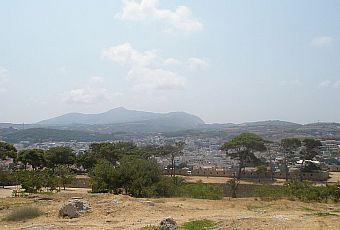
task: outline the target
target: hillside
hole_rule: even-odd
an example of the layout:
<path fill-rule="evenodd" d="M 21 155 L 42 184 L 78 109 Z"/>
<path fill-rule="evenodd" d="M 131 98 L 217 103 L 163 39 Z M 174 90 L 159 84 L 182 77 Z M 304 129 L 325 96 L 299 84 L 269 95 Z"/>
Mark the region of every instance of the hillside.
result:
<path fill-rule="evenodd" d="M 70 125 L 79 124 L 96 125 L 111 124 L 134 123 L 139 123 L 143 122 L 154 123 L 169 123 L 173 126 L 178 127 L 189 128 L 204 124 L 204 121 L 197 116 L 182 112 L 160 113 L 145 112 L 143 111 L 129 110 L 122 107 L 119 107 L 103 113 L 95 114 L 70 113 L 61 116 L 38 122 L 39 125 Z"/>

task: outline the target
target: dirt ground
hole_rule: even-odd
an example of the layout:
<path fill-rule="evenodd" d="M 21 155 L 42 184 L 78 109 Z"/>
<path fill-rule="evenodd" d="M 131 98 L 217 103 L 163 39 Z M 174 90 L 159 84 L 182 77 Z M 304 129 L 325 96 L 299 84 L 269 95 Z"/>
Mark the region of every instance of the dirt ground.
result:
<path fill-rule="evenodd" d="M 39 197 L 49 197 L 53 200 L 40 200 L 36 197 L 26 198 L 3 198 L 11 194 L 11 189 L 0 189 L 0 220 L 18 206 L 32 206 L 40 208 L 45 214 L 41 217 L 23 222 L 12 222 L 0 221 L 0 229 L 139 229 L 148 225 L 157 225 L 163 217 L 171 216 L 180 224 L 191 220 L 204 219 L 214 220 L 218 223 L 215 229 L 336 229 L 340 229 L 340 204 L 309 203 L 305 203 L 298 201 L 280 200 L 270 201 L 262 201 L 256 198 L 212 200 L 186 199 L 184 198 L 138 199 L 127 196 L 106 194 L 90 194 L 87 189 L 69 189 L 60 193 L 51 195 L 39 195 Z M 63 219 L 58 217 L 58 211 L 62 204 L 72 197 L 82 197 L 88 201 L 92 207 L 90 212 L 82 214 L 80 218 L 72 219 Z"/>
<path fill-rule="evenodd" d="M 197 176 L 182 176 L 185 180 L 186 182 L 195 183 L 199 181 L 203 183 L 212 183 L 221 184 L 225 183 L 231 179 L 232 178 L 224 177 L 217 177 Z M 330 172 L 330 178 L 327 180 L 327 183 L 339 183 L 340 181 L 340 172 Z M 284 184 L 285 180 L 286 179 L 275 179 L 275 182 L 273 183 L 269 180 L 262 180 L 264 179 L 260 180 L 265 183 L 269 183 L 275 185 L 280 185 Z M 257 183 L 259 179 L 242 179 L 241 183 L 244 184 L 250 184 Z M 326 182 L 316 182 L 314 183 L 325 184 Z"/>

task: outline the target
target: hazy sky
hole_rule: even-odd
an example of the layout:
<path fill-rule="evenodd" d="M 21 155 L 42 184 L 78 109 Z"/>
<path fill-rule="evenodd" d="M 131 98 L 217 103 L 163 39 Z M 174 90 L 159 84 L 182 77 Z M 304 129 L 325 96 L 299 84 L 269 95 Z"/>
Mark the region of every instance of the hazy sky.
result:
<path fill-rule="evenodd" d="M 125 1 L 45 0 L 0 1 L 0 122 L 33 122 L 70 112 L 97 113 L 121 106 L 131 109 L 157 112 L 184 111 L 198 115 L 207 122 L 238 122 L 273 119 L 285 120 L 303 123 L 321 121 L 340 121 L 340 1 L 334 0 L 249 1 L 205 0 L 168 1 L 162 0 Z"/>

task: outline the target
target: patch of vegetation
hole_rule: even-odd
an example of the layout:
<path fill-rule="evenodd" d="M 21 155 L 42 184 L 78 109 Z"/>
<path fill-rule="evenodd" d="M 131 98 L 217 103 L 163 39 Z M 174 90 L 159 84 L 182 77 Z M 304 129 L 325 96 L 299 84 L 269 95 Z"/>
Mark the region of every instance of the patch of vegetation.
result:
<path fill-rule="evenodd" d="M 186 183 L 179 185 L 176 189 L 176 196 L 178 197 L 182 197 L 200 199 L 205 199 L 218 200 L 223 198 L 224 196 L 224 192 L 222 187 L 218 185 L 208 184 L 199 183 L 195 184 L 184 184 Z"/>
<path fill-rule="evenodd" d="M 317 211 L 317 210 L 310 208 L 301 206 L 301 210 L 311 212 Z"/>
<path fill-rule="evenodd" d="M 4 218 L 4 220 L 9 221 L 21 221 L 35 218 L 40 216 L 43 215 L 43 212 L 39 209 L 35 207 L 21 207 L 12 211 L 8 216 Z"/>
<path fill-rule="evenodd" d="M 296 198 L 303 201 L 312 201 L 325 202 L 329 201 L 338 202 L 340 199 L 340 184 L 328 185 L 324 186 L 316 185 L 310 182 L 306 181 L 301 182 L 297 180 L 292 180 L 287 183 L 283 186 L 271 186 L 265 185 L 260 187 L 256 190 L 257 194 L 261 197 L 278 198 L 285 198 L 292 199 Z"/>
<path fill-rule="evenodd" d="M 338 215 L 328 212 L 317 212 L 313 214 L 313 215 L 321 217 L 326 216 L 336 216 Z"/>
<path fill-rule="evenodd" d="M 216 223 L 210 220 L 205 219 L 203 220 L 196 220 L 184 223 L 182 226 L 182 229 L 185 230 L 206 230 L 213 229 L 213 228 L 216 224 Z"/>

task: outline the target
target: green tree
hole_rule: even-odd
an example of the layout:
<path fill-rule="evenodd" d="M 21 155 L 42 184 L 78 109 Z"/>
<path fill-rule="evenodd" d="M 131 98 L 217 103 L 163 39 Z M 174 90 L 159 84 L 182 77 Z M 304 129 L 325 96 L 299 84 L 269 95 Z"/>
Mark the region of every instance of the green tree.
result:
<path fill-rule="evenodd" d="M 300 153 L 301 164 L 300 169 L 300 179 L 302 182 L 303 178 L 303 172 L 307 170 L 305 169 L 317 167 L 315 164 L 314 166 L 312 162 L 309 162 L 315 159 L 314 158 L 318 155 L 320 150 L 320 146 L 322 145 L 320 141 L 312 138 L 307 138 L 302 141 L 303 144 Z M 306 161 L 309 161 L 308 165 L 307 163 L 306 165 Z"/>
<path fill-rule="evenodd" d="M 221 150 L 224 150 L 228 156 L 234 159 L 238 160 L 238 173 L 234 175 L 235 185 L 236 186 L 232 186 L 232 197 L 236 197 L 236 192 L 241 178 L 242 170 L 246 165 L 248 163 L 259 161 L 254 154 L 257 151 L 265 151 L 266 147 L 262 138 L 255 134 L 251 133 L 243 133 L 224 143 L 221 148 Z"/>
<path fill-rule="evenodd" d="M 74 164 L 76 159 L 76 155 L 74 151 L 71 148 L 67 147 L 53 147 L 46 151 L 46 159 L 49 166 L 53 168 L 57 167 L 59 165 L 69 165 L 67 166 Z"/>
<path fill-rule="evenodd" d="M 284 138 L 286 139 L 282 139 L 280 144 L 284 154 L 283 165 L 284 163 L 285 173 L 285 178 L 287 182 L 288 180 L 289 168 L 289 164 L 293 163 L 295 154 L 301 146 L 301 144 L 302 144 L 300 140 L 296 138 Z"/>
<path fill-rule="evenodd" d="M 4 186 L 9 185 L 13 182 L 15 181 L 15 179 L 13 175 L 10 171 L 6 171 L 2 169 L 0 169 L 0 187 L 1 185 L 4 189 Z"/>
<path fill-rule="evenodd" d="M 17 151 L 15 147 L 11 144 L 4 142 L 0 141 L 0 159 L 3 160 L 7 158 L 8 157 L 15 159 L 16 159 L 17 155 Z"/>
<path fill-rule="evenodd" d="M 64 165 L 58 165 L 55 170 L 55 174 L 58 178 L 59 180 L 59 184 L 61 184 L 62 185 L 64 190 L 66 190 L 66 185 L 72 183 L 75 177 L 75 174 L 71 172 L 71 170 L 67 167 Z"/>
<path fill-rule="evenodd" d="M 160 147 L 159 151 L 162 156 L 166 156 L 170 157 L 171 163 L 172 172 L 171 173 L 171 177 L 175 177 L 176 175 L 175 158 L 182 155 L 185 144 L 184 142 L 178 142 L 173 145 L 168 144 Z"/>
<path fill-rule="evenodd" d="M 98 162 L 93 169 L 89 172 L 91 187 L 92 185 L 92 191 L 97 193 L 106 192 L 111 192 L 115 191 L 118 187 L 117 182 L 117 178 L 115 169 L 113 164 L 110 162 L 106 160 L 99 160 Z"/>
<path fill-rule="evenodd" d="M 267 171 L 267 167 L 264 165 L 260 165 L 256 167 L 256 173 L 258 177 L 258 181 L 260 184 L 261 180 L 261 176 L 263 176 Z"/>
<path fill-rule="evenodd" d="M 154 185 L 161 180 L 161 171 L 156 161 L 152 160 L 146 160 L 136 156 L 127 156 L 121 159 L 119 166 L 116 167 L 117 172 L 118 182 L 119 187 L 125 188 L 126 193 L 131 194 L 136 197 L 147 197 L 151 196 L 156 195 L 156 193 Z"/>
<path fill-rule="evenodd" d="M 138 148 L 133 142 L 118 142 L 116 143 L 105 142 L 101 143 L 92 143 L 89 148 L 88 154 L 88 158 L 101 159 L 111 162 L 114 166 L 118 160 L 125 155 L 133 155 L 134 153 Z"/>
<path fill-rule="evenodd" d="M 23 150 L 18 153 L 18 157 L 17 160 L 21 162 L 25 165 L 25 169 L 26 169 L 28 164 L 31 165 L 34 170 L 38 169 L 36 168 L 41 168 L 45 166 L 46 164 L 45 153 L 43 150 L 39 149 L 25 149 L 27 150 Z"/>

